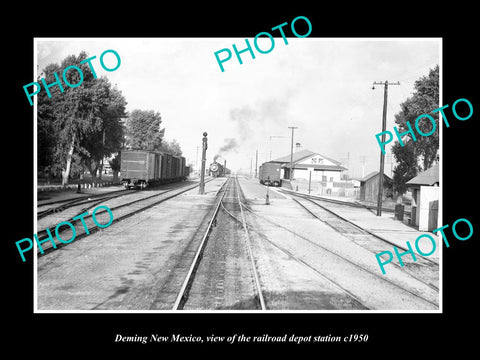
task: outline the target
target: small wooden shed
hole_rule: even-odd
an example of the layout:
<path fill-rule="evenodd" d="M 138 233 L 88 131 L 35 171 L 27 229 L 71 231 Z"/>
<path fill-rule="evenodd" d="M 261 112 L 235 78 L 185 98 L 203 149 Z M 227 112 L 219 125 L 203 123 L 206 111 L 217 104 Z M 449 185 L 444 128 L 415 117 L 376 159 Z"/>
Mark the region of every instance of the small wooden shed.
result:
<path fill-rule="evenodd" d="M 363 201 L 375 202 L 378 200 L 379 178 L 380 178 L 379 171 L 375 171 L 368 174 L 360 180 L 360 200 Z M 384 199 L 392 196 L 392 190 L 393 182 L 391 178 L 385 174 L 383 176 L 383 194 L 382 198 Z"/>
<path fill-rule="evenodd" d="M 408 181 L 406 184 L 412 192 L 412 225 L 417 225 L 420 231 L 431 231 L 437 228 L 438 218 L 439 196 L 439 165 L 435 164 L 430 168 Z"/>

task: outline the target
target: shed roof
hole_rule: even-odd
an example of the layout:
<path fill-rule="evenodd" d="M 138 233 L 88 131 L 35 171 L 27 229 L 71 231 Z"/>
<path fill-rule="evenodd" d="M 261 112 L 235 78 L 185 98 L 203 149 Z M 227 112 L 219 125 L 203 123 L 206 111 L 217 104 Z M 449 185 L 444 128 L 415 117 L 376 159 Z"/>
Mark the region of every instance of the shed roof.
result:
<path fill-rule="evenodd" d="M 440 165 L 436 164 L 430 168 L 423 172 L 422 172 L 407 182 L 406 185 L 420 185 L 418 186 L 424 185 L 431 186 L 437 183 L 439 183 L 439 166 Z"/>
<path fill-rule="evenodd" d="M 365 176 L 365 177 L 359 180 L 362 182 L 364 182 L 369 180 L 379 174 L 379 171 L 373 171 Z M 389 176 L 384 173 L 384 178 L 385 176 L 388 180 L 392 180 Z"/>

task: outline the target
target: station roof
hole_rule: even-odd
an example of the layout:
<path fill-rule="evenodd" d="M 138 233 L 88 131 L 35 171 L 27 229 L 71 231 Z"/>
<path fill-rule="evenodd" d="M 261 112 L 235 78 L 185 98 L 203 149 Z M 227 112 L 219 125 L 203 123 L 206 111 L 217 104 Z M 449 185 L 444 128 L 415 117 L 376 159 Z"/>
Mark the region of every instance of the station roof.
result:
<path fill-rule="evenodd" d="M 316 152 L 305 149 L 293 153 L 293 163 L 295 169 L 301 169 L 312 168 L 315 170 L 319 170 L 342 171 L 347 169 L 343 167 L 342 168 L 341 163 L 331 158 L 325 156 Z M 309 164 L 305 164 L 301 162 L 313 156 L 318 156 L 330 162 L 330 164 L 314 164 L 316 163 Z M 285 156 L 268 161 L 274 163 L 280 163 L 282 167 L 290 164 L 290 154 Z"/>
<path fill-rule="evenodd" d="M 339 166 L 341 165 L 341 163 L 331 158 L 325 156 L 321 154 L 305 149 L 306 150 L 301 150 L 293 153 L 293 162 L 295 163 L 305 159 L 314 155 L 319 155 L 329 161 Z M 290 154 L 270 161 L 268 162 L 286 163 L 290 163 Z"/>
<path fill-rule="evenodd" d="M 415 186 L 415 185 L 420 186 L 424 185 L 428 186 L 432 186 L 439 183 L 439 166 L 440 165 L 436 164 L 430 168 L 423 172 L 422 172 L 407 182 L 406 185 Z"/>

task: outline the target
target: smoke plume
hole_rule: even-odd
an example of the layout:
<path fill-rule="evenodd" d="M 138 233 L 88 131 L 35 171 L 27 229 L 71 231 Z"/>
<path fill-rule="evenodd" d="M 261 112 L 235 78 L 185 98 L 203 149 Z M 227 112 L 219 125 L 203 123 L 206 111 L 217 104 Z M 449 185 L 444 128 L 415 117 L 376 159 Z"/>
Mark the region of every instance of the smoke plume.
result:
<path fill-rule="evenodd" d="M 223 146 L 219 150 L 218 154 L 214 158 L 215 161 L 220 157 L 232 152 L 238 152 L 241 148 L 247 150 L 253 146 L 257 146 L 267 140 L 269 135 L 277 135 L 287 130 L 288 122 L 288 96 L 283 99 L 273 98 L 262 99 L 253 105 L 247 104 L 241 107 L 230 109 L 229 118 L 234 124 L 235 137 L 225 138 Z"/>

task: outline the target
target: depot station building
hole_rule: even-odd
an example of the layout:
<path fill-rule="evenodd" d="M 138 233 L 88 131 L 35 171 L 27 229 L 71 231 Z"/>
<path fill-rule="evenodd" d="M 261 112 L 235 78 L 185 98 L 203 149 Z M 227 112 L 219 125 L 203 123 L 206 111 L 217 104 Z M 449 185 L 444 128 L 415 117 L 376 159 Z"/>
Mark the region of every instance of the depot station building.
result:
<path fill-rule="evenodd" d="M 348 170 L 340 164 L 340 162 L 319 153 L 304 149 L 293 152 L 293 160 L 292 164 L 293 172 L 293 177 L 296 184 L 300 184 L 311 181 L 313 183 L 318 187 L 329 189 L 328 193 L 332 193 L 335 187 L 341 182 L 342 172 Z M 282 179 L 290 179 L 290 164 L 291 156 L 287 155 L 270 161 L 268 162 L 280 164 L 282 171 Z"/>

